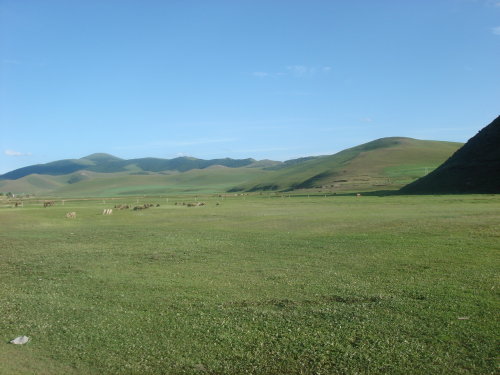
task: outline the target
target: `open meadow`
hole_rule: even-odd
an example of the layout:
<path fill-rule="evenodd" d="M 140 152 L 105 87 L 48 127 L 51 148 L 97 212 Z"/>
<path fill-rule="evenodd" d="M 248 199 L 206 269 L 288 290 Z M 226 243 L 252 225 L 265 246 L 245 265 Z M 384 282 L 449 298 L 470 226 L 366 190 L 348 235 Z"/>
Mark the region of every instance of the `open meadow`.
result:
<path fill-rule="evenodd" d="M 293 196 L 265 193 L 260 195 L 127 198 L 83 200 L 70 199 L 45 208 L 40 200 L 26 200 L 23 207 L 10 207 L 5 199 L 0 206 L 0 337 L 0 374 L 422 374 L 493 374 L 498 372 L 500 216 L 500 195 L 416 196 Z M 136 211 L 113 209 L 113 215 L 102 215 L 102 210 L 122 204 L 137 205 L 150 202 L 158 206 Z M 32 338 L 26 345 L 13 345 L 6 342 L 22 334 Z M 197 201 L 206 202 L 204 206 L 181 205 Z M 76 218 L 66 218 L 67 212 L 76 212 Z"/>

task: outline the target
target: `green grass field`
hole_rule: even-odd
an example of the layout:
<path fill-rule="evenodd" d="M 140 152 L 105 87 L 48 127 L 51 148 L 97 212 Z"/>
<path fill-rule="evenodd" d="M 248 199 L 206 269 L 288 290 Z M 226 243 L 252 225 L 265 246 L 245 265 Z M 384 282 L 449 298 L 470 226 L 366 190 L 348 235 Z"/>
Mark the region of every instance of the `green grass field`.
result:
<path fill-rule="evenodd" d="M 195 197 L 131 198 L 58 201 L 55 207 L 43 208 L 39 201 L 26 201 L 23 208 L 0 207 L 0 317 L 0 374 L 477 374 L 498 374 L 499 303 L 500 195 L 379 197 L 264 195 L 197 198 L 207 203 L 201 207 L 187 207 L 173 203 L 194 201 Z M 136 204 L 145 202 L 158 203 L 162 206 L 140 211 L 114 210 L 113 215 L 101 216 L 102 210 L 121 203 Z M 32 341 L 20 347 L 6 342 L 20 335 L 30 336 Z M 77 219 L 64 218 L 69 210 L 77 212 Z"/>

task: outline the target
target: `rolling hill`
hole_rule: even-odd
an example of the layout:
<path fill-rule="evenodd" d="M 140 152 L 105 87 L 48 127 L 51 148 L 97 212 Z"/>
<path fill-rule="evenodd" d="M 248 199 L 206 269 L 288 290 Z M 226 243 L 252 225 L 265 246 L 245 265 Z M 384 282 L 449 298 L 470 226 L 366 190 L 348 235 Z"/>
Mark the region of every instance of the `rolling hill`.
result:
<path fill-rule="evenodd" d="M 442 194 L 465 193 L 500 193 L 500 116 L 480 131 L 440 166 L 430 174 L 415 181 L 402 188 L 400 192 L 404 194 Z"/>
<path fill-rule="evenodd" d="M 437 141 L 429 141 L 400 137 L 391 137 L 377 140 L 344 150 L 336 154 L 286 162 L 278 166 L 267 168 L 274 170 L 274 173 L 248 181 L 232 189 L 234 191 L 285 190 L 308 189 L 315 189 L 320 188 L 334 191 L 388 189 L 396 189 L 424 175 L 435 168 L 460 147 L 461 143 Z"/>
<path fill-rule="evenodd" d="M 0 176 L 0 180 L 15 180 L 33 174 L 48 175 L 57 176 L 70 174 L 79 171 L 85 171 L 107 173 L 130 172 L 150 172 L 173 171 L 185 172 L 194 169 L 203 169 L 215 165 L 220 165 L 233 168 L 248 166 L 257 162 L 253 159 L 230 159 L 230 158 L 206 160 L 189 157 L 180 157 L 172 159 L 150 158 L 145 158 L 124 160 L 108 154 L 102 153 L 97 153 L 78 159 L 67 159 L 44 164 L 39 164 L 17 169 Z M 271 162 L 272 165 L 280 162 Z"/>
<path fill-rule="evenodd" d="M 383 190 L 396 190 L 433 170 L 458 149 L 463 144 L 450 142 L 419 140 L 401 137 L 393 137 L 380 139 L 341 151 L 333 155 L 306 157 L 279 162 L 269 160 L 239 159 L 219 159 L 207 160 L 185 157 L 170 159 L 147 158 L 124 160 L 108 154 L 93 154 L 80 159 L 70 159 L 20 168 L 0 176 L 0 191 L 7 192 L 62 196 L 111 196 L 148 194 L 152 195 L 194 193 L 281 191 L 319 189 L 323 191 L 337 192 Z"/>
<path fill-rule="evenodd" d="M 68 196 L 99 196 L 206 192 L 222 192 L 249 179 L 268 173 L 264 168 L 278 165 L 282 163 L 270 160 L 236 159 L 229 158 L 206 160 L 189 157 L 181 157 L 173 159 L 145 158 L 125 160 L 105 153 L 97 153 L 78 159 L 67 159 L 49 163 L 29 166 L 12 171 L 0 176 L 0 191 L 41 195 Z"/>
<path fill-rule="evenodd" d="M 180 194 L 205 194 L 220 193 L 245 180 L 259 175 L 266 172 L 258 168 L 244 167 L 240 168 L 218 167 L 213 166 L 205 169 L 195 169 L 184 172 L 158 173 L 94 173 L 91 178 L 73 185 L 63 185 L 50 193 L 59 196 L 101 196 L 105 197 L 112 196 L 151 195 Z"/>

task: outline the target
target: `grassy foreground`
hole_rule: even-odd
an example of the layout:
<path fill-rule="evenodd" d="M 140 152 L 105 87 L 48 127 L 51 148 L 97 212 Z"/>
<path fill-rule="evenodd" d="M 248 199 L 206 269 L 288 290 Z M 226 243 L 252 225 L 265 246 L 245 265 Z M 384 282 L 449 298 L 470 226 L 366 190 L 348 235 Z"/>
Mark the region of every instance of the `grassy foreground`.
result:
<path fill-rule="evenodd" d="M 427 374 L 497 373 L 499 321 L 498 277 L 500 238 L 500 196 L 475 196 L 409 197 L 256 197 L 206 198 L 206 207 L 174 205 L 175 199 L 152 198 L 145 201 L 162 205 L 142 211 L 116 210 L 109 216 L 101 215 L 102 209 L 130 201 L 123 200 L 70 201 L 43 209 L 39 203 L 26 203 L 24 208 L 0 208 L 0 336 L 0 374 L 352 374 L 356 373 Z M 8 340 L 21 335 L 32 337 L 24 347 L 7 344 Z M 77 211 L 77 219 L 65 219 L 67 211 Z"/>

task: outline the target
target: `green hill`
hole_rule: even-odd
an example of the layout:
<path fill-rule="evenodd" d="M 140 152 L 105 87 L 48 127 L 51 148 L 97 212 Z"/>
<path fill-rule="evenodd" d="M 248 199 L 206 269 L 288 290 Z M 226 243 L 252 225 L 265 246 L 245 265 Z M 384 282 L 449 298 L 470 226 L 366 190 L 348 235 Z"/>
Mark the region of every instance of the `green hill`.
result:
<path fill-rule="evenodd" d="M 218 193 L 227 191 L 230 187 L 269 172 L 256 168 L 243 167 L 239 168 L 218 167 L 214 166 L 206 169 L 195 169 L 184 172 L 156 173 L 151 172 L 125 173 L 95 173 L 90 177 L 78 183 L 60 185 L 49 193 L 52 195 L 65 197 L 76 196 L 119 196 L 142 195 L 158 195 L 195 193 L 204 194 Z"/>
<path fill-rule="evenodd" d="M 336 192 L 382 190 L 395 190 L 428 173 L 438 166 L 463 144 L 437 141 L 425 141 L 408 138 L 394 137 L 380 139 L 345 150 L 333 155 L 308 157 L 279 162 L 269 160 L 239 159 L 219 159 L 207 160 L 185 157 L 171 159 L 145 158 L 125 160 L 106 154 L 95 154 L 79 159 L 70 159 L 22 168 L 0 176 L 0 192 L 31 193 L 41 195 L 76 196 L 118 196 L 122 195 L 204 193 L 275 190 L 282 191 L 309 189 Z"/>
<path fill-rule="evenodd" d="M 69 174 L 80 171 L 87 171 L 103 173 L 136 172 L 151 172 L 174 171 L 185 172 L 194 169 L 203 169 L 215 165 L 220 165 L 233 168 L 237 168 L 251 165 L 258 162 L 252 158 L 242 159 L 233 159 L 229 158 L 206 160 L 189 157 L 180 157 L 172 159 L 150 158 L 143 158 L 126 160 L 104 153 L 97 153 L 78 159 L 67 159 L 44 164 L 39 164 L 20 168 L 4 174 L 0 176 L 0 180 L 15 180 L 33 174 L 57 176 Z M 268 165 L 270 161 L 264 161 L 264 165 Z M 281 162 L 272 162 L 274 164 Z"/>
<path fill-rule="evenodd" d="M 33 174 L 46 175 L 50 175 L 54 176 L 67 174 L 86 169 L 95 164 L 91 161 L 83 158 L 81 159 L 67 159 L 44 164 L 38 164 L 17 169 L 0 176 L 0 180 L 15 180 Z"/>
<path fill-rule="evenodd" d="M 379 139 L 371 142 L 347 149 L 333 155 L 298 159 L 286 162 L 280 166 L 272 168 L 274 173 L 246 182 L 231 189 L 233 191 L 286 190 L 322 188 L 334 191 L 388 189 L 396 189 L 424 175 L 435 168 L 460 147 L 460 143 L 436 141 L 429 141 L 400 137 L 393 137 Z"/>
<path fill-rule="evenodd" d="M 484 128 L 457 151 L 437 169 L 428 175 L 402 188 L 400 192 L 404 194 L 438 194 L 461 193 L 500 193 L 500 115 L 494 121 Z"/>
<path fill-rule="evenodd" d="M 124 161 L 123 160 L 123 159 L 117 157 L 106 153 L 95 153 L 82 158 L 83 159 L 89 160 L 97 164 L 103 163 Z"/>
<path fill-rule="evenodd" d="M 65 182 L 60 181 L 57 177 L 45 175 L 32 174 L 19 179 L 11 180 L 0 180 L 0 192 L 12 192 L 17 194 L 21 193 L 40 194 L 44 194 L 65 185 Z"/>

